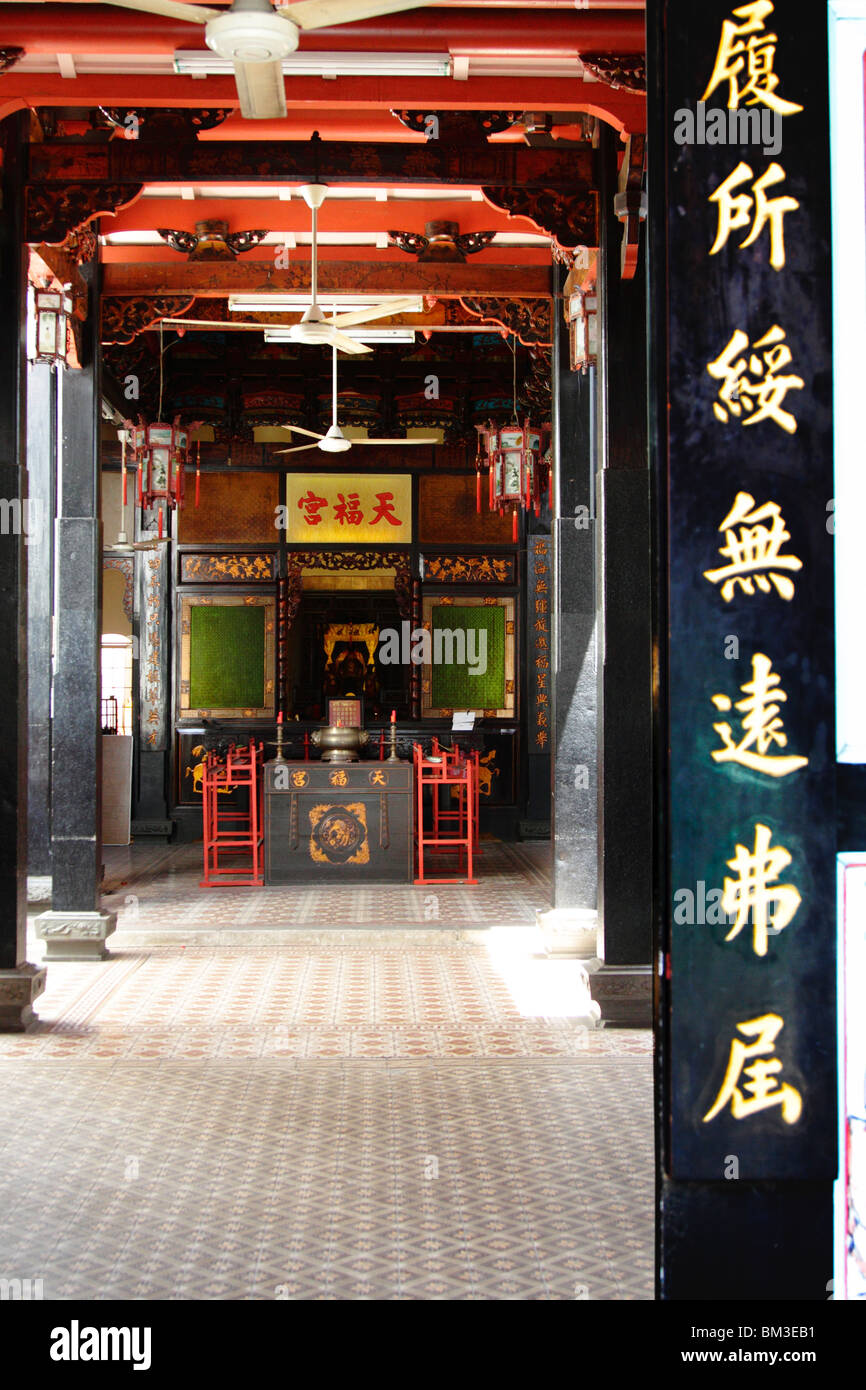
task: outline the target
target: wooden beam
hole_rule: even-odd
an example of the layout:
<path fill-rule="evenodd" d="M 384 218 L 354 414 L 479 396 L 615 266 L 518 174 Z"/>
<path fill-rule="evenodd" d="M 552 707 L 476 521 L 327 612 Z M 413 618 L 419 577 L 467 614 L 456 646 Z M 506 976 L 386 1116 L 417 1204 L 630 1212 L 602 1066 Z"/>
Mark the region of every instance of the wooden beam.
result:
<path fill-rule="evenodd" d="M 450 78 L 389 78 L 345 77 L 334 83 L 317 77 L 293 77 L 287 84 L 287 104 L 291 110 L 316 112 L 325 102 L 332 109 L 419 109 L 432 112 L 465 109 L 498 110 L 515 108 L 538 110 L 584 110 L 627 132 L 646 130 L 646 96 L 599 83 L 583 83 L 571 77 L 543 77 L 482 77 L 459 83 Z M 104 73 L 64 79 L 57 73 L 18 72 L 14 69 L 4 74 L 0 94 L 0 116 L 25 104 L 31 107 L 150 107 L 163 108 L 237 107 L 237 90 L 231 76 L 187 77 L 170 74 L 155 76 L 133 73 Z M 0 5 L 0 12 L 12 6 Z"/>
<path fill-rule="evenodd" d="M 175 146 L 119 139 L 102 144 L 39 143 L 29 146 L 28 185 L 44 188 L 46 184 L 88 184 L 134 185 L 177 182 L 191 184 L 323 181 L 356 185 L 396 184 L 413 185 L 442 184 L 509 189 L 558 190 L 574 195 L 590 189 L 594 176 L 594 156 L 590 145 L 569 142 L 540 148 L 511 144 L 456 145 L 434 140 L 418 145 L 324 142 L 209 141 Z"/>
<path fill-rule="evenodd" d="M 510 299 L 540 298 L 551 294 L 551 269 L 545 266 L 462 264 L 376 263 L 325 261 L 319 265 L 319 297 L 325 303 L 328 293 L 401 294 L 424 294 L 440 298 L 500 296 L 505 292 Z M 202 298 L 220 298 L 229 294 L 308 293 L 310 289 L 310 263 L 278 269 L 271 263 L 254 262 L 220 263 L 138 263 L 130 264 L 106 264 L 103 269 L 103 296 L 187 295 Z"/>

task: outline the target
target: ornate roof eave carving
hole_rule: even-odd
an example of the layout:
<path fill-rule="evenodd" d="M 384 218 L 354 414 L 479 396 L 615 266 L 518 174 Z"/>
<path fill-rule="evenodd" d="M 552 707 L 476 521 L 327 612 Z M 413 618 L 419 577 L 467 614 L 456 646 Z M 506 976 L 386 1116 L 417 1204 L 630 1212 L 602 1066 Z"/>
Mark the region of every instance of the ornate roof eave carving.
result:
<path fill-rule="evenodd" d="M 125 345 L 131 343 L 135 337 L 164 318 L 183 315 L 189 310 L 194 302 L 193 297 L 144 296 L 107 298 L 102 301 L 102 344 Z"/>
<path fill-rule="evenodd" d="M 483 195 L 491 205 L 505 212 L 511 217 L 524 217 L 532 221 L 539 230 L 551 236 L 562 250 L 571 252 L 579 246 L 598 247 L 598 192 L 590 186 L 577 184 L 573 192 L 566 193 L 555 189 L 501 188 L 482 187 Z"/>
<path fill-rule="evenodd" d="M 466 315 L 488 324 L 495 324 L 514 336 L 524 346 L 549 346 L 552 342 L 552 303 L 551 299 L 522 300 L 503 298 L 487 298 L 461 297 L 458 301 Z"/>
<path fill-rule="evenodd" d="M 65 242 L 71 233 L 79 232 L 97 217 L 118 212 L 135 202 L 143 190 L 144 184 L 133 185 L 118 183 L 95 182 L 84 183 L 28 185 L 26 189 L 26 239 L 31 244 L 59 245 Z"/>

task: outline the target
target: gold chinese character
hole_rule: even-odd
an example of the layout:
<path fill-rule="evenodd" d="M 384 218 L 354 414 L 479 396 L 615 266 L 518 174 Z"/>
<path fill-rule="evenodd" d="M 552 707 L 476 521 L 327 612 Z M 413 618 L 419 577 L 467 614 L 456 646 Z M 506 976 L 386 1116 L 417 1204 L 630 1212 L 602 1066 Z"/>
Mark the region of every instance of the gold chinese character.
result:
<path fill-rule="evenodd" d="M 308 772 L 301 770 L 297 770 L 292 773 L 292 783 L 296 788 L 304 787 L 308 781 Z"/>
<path fill-rule="evenodd" d="M 802 1109 L 802 1100 L 799 1092 L 787 1082 L 778 1083 L 778 1075 L 783 1065 L 778 1056 L 745 1064 L 750 1057 L 761 1057 L 775 1052 L 775 1040 L 785 1022 L 779 1015 L 770 1013 L 735 1025 L 739 1032 L 755 1041 L 747 1043 L 738 1038 L 732 1039 L 727 1070 L 715 1103 L 703 1118 L 703 1123 L 712 1120 L 730 1101 L 732 1117 L 740 1119 L 776 1105 L 780 1105 L 784 1122 L 791 1125 L 799 1119 Z M 747 1078 L 740 1089 L 739 1084 L 742 1076 Z"/>
<path fill-rule="evenodd" d="M 763 956 L 767 954 L 769 933 L 777 934 L 790 923 L 802 900 L 795 886 L 775 883 L 782 870 L 791 863 L 791 856 L 782 845 L 770 849 L 771 830 L 766 826 L 756 822 L 754 852 L 750 854 L 745 846 L 737 844 L 734 859 L 727 861 L 729 867 L 737 872 L 738 878 L 725 877 L 721 906 L 726 915 L 736 914 L 735 921 L 724 941 L 731 941 L 750 920 L 753 928 L 753 948 L 756 955 Z"/>
<path fill-rule="evenodd" d="M 768 753 L 773 743 L 783 748 L 787 746 L 787 737 L 779 712 L 781 703 L 787 701 L 787 695 L 781 688 L 779 675 L 773 672 L 771 660 L 760 652 L 752 656 L 752 679 L 739 687 L 747 697 L 737 702 L 735 708 L 745 714 L 741 722 L 745 733 L 738 744 L 734 740 L 729 723 L 723 722 L 712 725 L 725 745 L 710 754 L 715 762 L 736 762 L 747 768 L 780 778 L 808 764 L 808 758 L 794 755 L 774 756 Z M 711 696 L 715 708 L 724 712 L 732 710 L 732 700 L 723 693 Z"/>
<path fill-rule="evenodd" d="M 803 110 L 802 106 L 775 95 L 779 80 L 773 69 L 777 36 L 764 30 L 764 21 L 774 8 L 770 0 L 754 0 L 750 3 L 733 10 L 732 14 L 746 21 L 738 24 L 730 20 L 723 21 L 720 40 L 712 75 L 701 100 L 705 102 L 715 89 L 726 81 L 729 85 L 727 107 L 737 109 L 741 98 L 746 98 L 746 106 L 761 102 L 781 115 L 792 114 Z M 740 86 L 739 77 L 745 67 L 746 81 Z"/>
<path fill-rule="evenodd" d="M 766 198 L 765 190 L 786 178 L 785 170 L 774 160 L 752 186 L 754 197 L 747 193 L 734 194 L 733 189 L 753 176 L 753 170 L 742 160 L 733 171 L 710 196 L 709 200 L 717 203 L 718 227 L 716 238 L 709 254 L 714 255 L 725 246 L 731 231 L 748 226 L 752 218 L 751 232 L 740 244 L 741 249 L 751 245 L 761 233 L 765 224 L 769 224 L 770 242 L 770 264 L 777 272 L 785 265 L 785 252 L 783 219 L 785 212 L 799 208 L 799 201 L 789 196 Z"/>
<path fill-rule="evenodd" d="M 331 785 L 344 787 L 348 782 L 348 774 L 343 770 L 332 771 L 329 775 L 329 781 Z"/>
<path fill-rule="evenodd" d="M 387 779 L 383 771 L 379 770 L 375 770 L 369 774 L 369 780 L 371 785 L 387 786 Z"/>
<path fill-rule="evenodd" d="M 754 582 L 763 593 L 771 593 L 771 582 L 782 599 L 791 600 L 795 591 L 793 582 L 778 570 L 800 571 L 802 563 L 798 557 L 779 553 L 785 541 L 790 540 L 778 504 L 772 501 L 756 508 L 753 496 L 745 492 L 738 492 L 731 510 L 717 529 L 725 532 L 726 544 L 718 551 L 732 563 L 720 568 L 704 572 L 704 577 L 714 584 L 722 581 L 721 595 L 724 601 L 730 602 L 738 584 L 749 596 L 755 594 Z M 771 518 L 771 526 L 761 524 Z"/>
<path fill-rule="evenodd" d="M 760 359 L 754 349 L 748 361 L 741 355 L 749 346 L 748 335 L 741 330 L 736 330 L 727 345 L 715 360 L 707 364 L 707 373 L 724 383 L 718 394 L 723 405 L 713 402 L 714 415 L 725 424 L 730 413 L 739 418 L 744 411 L 749 416 L 740 422 L 745 426 L 771 418 L 789 434 L 797 431 L 796 417 L 781 408 L 787 390 L 804 388 L 804 381 L 796 375 L 776 375 L 793 360 L 790 350 L 782 341 L 786 332 L 778 325 L 773 325 L 767 333 L 753 344 L 753 349 L 766 348 Z M 757 380 L 750 380 L 749 373 Z"/>

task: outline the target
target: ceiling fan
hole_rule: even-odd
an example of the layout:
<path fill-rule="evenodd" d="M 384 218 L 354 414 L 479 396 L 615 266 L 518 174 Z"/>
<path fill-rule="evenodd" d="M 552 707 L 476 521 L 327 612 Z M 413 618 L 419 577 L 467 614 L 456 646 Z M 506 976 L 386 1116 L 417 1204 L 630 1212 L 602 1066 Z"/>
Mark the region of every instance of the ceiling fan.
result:
<path fill-rule="evenodd" d="M 317 215 L 327 193 L 327 185 L 312 184 L 301 186 L 300 191 L 312 213 L 311 264 L 311 302 L 298 322 L 288 326 L 285 339 L 292 344 L 337 347 L 342 351 L 353 354 L 365 354 L 373 351 L 369 346 L 348 335 L 341 330 L 363 325 L 378 319 L 406 313 L 418 313 L 424 310 L 424 296 L 418 295 L 394 299 L 326 318 L 318 299 Z M 261 329 L 267 325 L 238 321 L 194 321 L 181 318 L 165 319 L 172 325 L 189 326 L 196 322 L 205 322 L 209 328 Z"/>
<path fill-rule="evenodd" d="M 299 322 L 290 327 L 287 336 L 289 342 L 305 345 L 329 345 L 354 354 L 369 353 L 370 347 L 343 333 L 342 329 L 364 324 L 373 320 L 405 312 L 416 312 L 423 309 L 423 300 L 417 296 L 395 301 L 385 302 L 326 319 L 317 299 L 318 287 L 317 243 L 317 215 L 327 193 L 327 184 L 311 184 L 301 187 L 300 192 L 311 211 L 312 221 L 311 254 L 311 302 Z"/>
<path fill-rule="evenodd" d="M 298 48 L 300 31 L 323 28 L 423 7 L 429 0 L 302 0 L 298 3 L 274 7 L 269 0 L 234 0 L 228 9 L 217 9 L 171 0 L 102 0 L 109 4 L 205 26 L 205 43 L 218 55 L 232 63 L 243 117 L 254 119 L 276 119 L 287 115 L 282 67 L 282 60 Z"/>
<path fill-rule="evenodd" d="M 316 443 L 290 447 L 275 452 L 279 454 L 287 454 L 311 449 L 315 447 L 329 453 L 347 452 L 353 445 L 426 445 L 439 443 L 438 436 L 424 436 L 411 439 L 377 438 L 350 439 L 345 436 L 338 423 L 337 366 L 337 349 L 336 344 L 333 348 L 332 365 L 332 423 L 325 435 L 295 425 L 283 427 L 295 433 L 310 437 Z"/>

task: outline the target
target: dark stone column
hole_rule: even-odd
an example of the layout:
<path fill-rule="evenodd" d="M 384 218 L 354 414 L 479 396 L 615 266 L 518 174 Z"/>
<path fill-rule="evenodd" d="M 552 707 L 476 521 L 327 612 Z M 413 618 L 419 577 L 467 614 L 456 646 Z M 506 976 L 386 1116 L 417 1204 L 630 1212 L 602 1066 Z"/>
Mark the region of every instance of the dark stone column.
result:
<path fill-rule="evenodd" d="M 4 517 L 0 539 L 0 704 L 3 710 L 3 737 L 0 741 L 0 1011 L 0 1030 L 23 1031 L 32 1018 L 32 1003 L 45 987 L 45 971 L 26 962 L 27 680 L 26 604 L 25 593 L 26 557 L 21 519 L 26 491 L 25 443 L 26 305 L 26 250 L 23 237 L 22 164 L 28 113 L 21 112 L 0 123 L 0 151 L 2 155 L 0 229 L 0 483 Z"/>
<path fill-rule="evenodd" d="M 614 216 L 617 141 L 614 131 L 604 126 L 600 141 L 599 359 L 598 606 L 603 635 L 598 678 L 599 706 L 599 914 L 598 965 L 590 966 L 592 991 L 607 1022 L 650 1026 L 652 1015 L 652 685 L 651 534 L 647 438 L 646 308 L 645 245 L 642 249 L 634 279 L 622 279 L 620 265 L 621 226 Z"/>
<path fill-rule="evenodd" d="M 55 652 L 52 769 L 52 909 L 37 919 L 37 933 L 46 943 L 46 959 L 104 959 L 106 938 L 115 928 L 115 915 L 98 910 L 102 869 L 101 814 L 102 736 L 99 716 L 101 623 L 102 531 L 100 512 L 99 266 L 95 261 L 82 267 L 89 289 L 88 316 L 81 333 L 81 369 L 64 371 L 60 381 L 60 454 L 58 462 L 58 513 L 56 537 Z"/>
<path fill-rule="evenodd" d="M 38 902 L 51 900 L 51 725 L 50 721 L 54 506 L 57 406 L 57 380 L 55 371 L 47 364 L 31 364 L 27 373 L 27 463 L 31 526 L 25 541 L 27 554 L 28 732 L 28 900 Z"/>
<path fill-rule="evenodd" d="M 553 632 L 555 753 L 553 767 L 552 846 L 552 911 L 539 916 L 549 952 L 594 956 L 597 919 L 597 733 L 594 473 L 595 372 L 591 367 L 586 373 L 570 371 L 567 326 L 562 318 L 561 299 L 556 299 L 553 368 L 556 514 L 551 524 L 555 539 L 556 597 Z"/>

